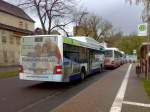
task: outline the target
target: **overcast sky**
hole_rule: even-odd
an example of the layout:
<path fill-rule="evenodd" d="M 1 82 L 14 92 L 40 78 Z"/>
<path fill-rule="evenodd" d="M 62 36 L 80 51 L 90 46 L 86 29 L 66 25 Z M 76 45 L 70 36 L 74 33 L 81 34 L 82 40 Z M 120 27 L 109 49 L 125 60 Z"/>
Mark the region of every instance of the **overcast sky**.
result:
<path fill-rule="evenodd" d="M 126 33 L 124 34 L 129 34 L 135 32 L 137 32 L 137 24 L 141 23 L 142 22 L 140 18 L 143 9 L 142 6 L 132 5 L 131 5 L 123 0 L 82 0 L 82 4 L 90 11 L 95 13 L 111 22 L 116 28 L 124 32 Z"/>
<path fill-rule="evenodd" d="M 117 29 L 122 31 L 126 34 L 131 34 L 129 33 L 137 32 L 137 24 L 141 23 L 141 21 L 140 17 L 143 9 L 142 6 L 131 5 L 123 0 L 81 0 L 81 2 L 82 6 L 86 8 L 89 11 L 95 13 L 100 16 L 111 22 L 115 27 Z M 12 3 L 13 1 L 13 4 L 15 0 L 4 0 Z M 37 21 L 36 26 L 36 27 L 40 25 L 39 24 Z"/>

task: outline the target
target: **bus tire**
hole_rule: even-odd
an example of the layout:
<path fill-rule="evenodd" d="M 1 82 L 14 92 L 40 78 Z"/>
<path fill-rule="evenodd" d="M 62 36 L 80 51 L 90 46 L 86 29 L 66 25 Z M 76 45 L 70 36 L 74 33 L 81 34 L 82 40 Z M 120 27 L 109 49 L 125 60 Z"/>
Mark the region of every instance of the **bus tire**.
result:
<path fill-rule="evenodd" d="M 80 75 L 81 75 L 81 80 L 84 80 L 86 75 L 86 72 L 85 67 L 82 67 Z"/>
<path fill-rule="evenodd" d="M 103 67 L 104 66 L 100 65 L 100 73 L 103 72 Z"/>
<path fill-rule="evenodd" d="M 102 68 L 100 64 L 99 71 L 100 74 L 102 72 Z"/>

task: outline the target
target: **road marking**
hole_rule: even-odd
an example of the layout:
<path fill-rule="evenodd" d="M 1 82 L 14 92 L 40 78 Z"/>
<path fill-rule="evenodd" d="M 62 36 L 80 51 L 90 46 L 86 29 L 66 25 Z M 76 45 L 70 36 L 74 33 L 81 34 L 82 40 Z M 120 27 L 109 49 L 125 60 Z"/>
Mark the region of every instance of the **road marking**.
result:
<path fill-rule="evenodd" d="M 137 106 L 147 107 L 150 108 L 150 104 L 139 103 L 135 102 L 123 101 L 123 104 L 125 104 Z"/>
<path fill-rule="evenodd" d="M 123 80 L 123 81 L 119 90 L 114 101 L 110 110 L 110 112 L 121 112 L 123 101 L 124 97 L 128 82 L 129 78 L 132 65 L 131 63 L 130 65 Z"/>

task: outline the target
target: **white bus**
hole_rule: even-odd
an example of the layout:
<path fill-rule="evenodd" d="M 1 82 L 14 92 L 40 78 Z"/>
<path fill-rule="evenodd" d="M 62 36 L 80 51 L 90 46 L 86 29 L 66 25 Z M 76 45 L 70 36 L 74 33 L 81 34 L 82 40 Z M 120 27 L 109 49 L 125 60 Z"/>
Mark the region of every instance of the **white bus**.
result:
<path fill-rule="evenodd" d="M 115 68 L 119 67 L 121 65 L 122 57 L 121 50 L 120 52 L 118 48 L 105 48 L 105 66 L 106 68 L 110 67 Z"/>
<path fill-rule="evenodd" d="M 91 38 L 85 37 L 77 37 L 63 38 L 62 36 L 54 35 L 36 35 L 32 36 L 23 36 L 21 40 L 21 45 L 20 68 L 19 78 L 25 80 L 47 81 L 58 82 L 67 82 L 80 79 L 83 79 L 88 75 L 102 70 L 104 66 L 104 47 L 100 46 L 98 42 Z"/>
<path fill-rule="evenodd" d="M 121 52 L 121 63 L 122 65 L 126 63 L 125 53 L 123 51 L 119 51 Z"/>

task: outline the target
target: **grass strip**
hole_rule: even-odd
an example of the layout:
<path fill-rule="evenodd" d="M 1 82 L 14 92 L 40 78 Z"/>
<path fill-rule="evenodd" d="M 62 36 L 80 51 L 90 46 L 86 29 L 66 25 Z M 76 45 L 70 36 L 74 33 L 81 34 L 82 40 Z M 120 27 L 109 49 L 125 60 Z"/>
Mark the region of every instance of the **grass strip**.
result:
<path fill-rule="evenodd" d="M 18 71 L 11 71 L 7 72 L 0 72 L 0 78 L 5 78 L 18 76 L 19 72 L 18 74 Z"/>
<path fill-rule="evenodd" d="M 145 90 L 150 100 L 150 80 L 142 80 Z"/>

